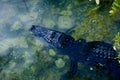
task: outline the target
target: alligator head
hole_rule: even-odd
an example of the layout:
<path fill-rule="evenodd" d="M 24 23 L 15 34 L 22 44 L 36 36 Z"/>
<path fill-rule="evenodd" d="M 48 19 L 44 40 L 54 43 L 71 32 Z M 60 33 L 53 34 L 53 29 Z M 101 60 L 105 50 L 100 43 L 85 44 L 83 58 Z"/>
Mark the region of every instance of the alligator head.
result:
<path fill-rule="evenodd" d="M 49 45 L 54 48 L 58 48 L 56 49 L 61 50 L 61 52 L 67 51 L 69 51 L 65 49 L 70 49 L 70 47 L 71 47 L 73 42 L 75 42 L 73 38 L 72 37 L 61 32 L 49 29 L 45 28 L 46 27 L 37 26 L 33 25 L 29 30 L 31 31 L 34 36 L 40 38 L 45 39 L 43 40 L 49 44 L 47 45 Z M 64 48 L 64 51 L 63 50 Z"/>

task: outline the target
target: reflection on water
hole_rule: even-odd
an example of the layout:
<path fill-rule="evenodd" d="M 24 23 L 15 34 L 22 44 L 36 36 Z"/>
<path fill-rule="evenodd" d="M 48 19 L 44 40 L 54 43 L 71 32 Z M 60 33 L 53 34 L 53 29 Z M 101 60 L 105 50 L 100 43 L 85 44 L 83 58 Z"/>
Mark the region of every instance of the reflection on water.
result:
<path fill-rule="evenodd" d="M 98 12 L 98 7 L 94 2 L 94 1 L 89 2 L 88 0 L 81 0 L 83 1 L 77 0 L 24 0 L 1 0 L 0 3 L 0 80 L 59 80 L 60 76 L 64 74 L 69 69 L 69 65 L 70 61 L 68 55 L 64 56 L 57 53 L 48 47 L 40 41 L 33 38 L 31 34 L 28 30 L 31 26 L 32 25 L 39 25 L 64 32 L 73 36 L 76 40 L 82 38 L 86 39 L 88 41 L 98 40 L 102 40 L 111 43 L 113 38 L 120 30 L 119 25 L 120 27 L 120 16 L 117 12 L 115 16 L 110 17 L 107 10 L 99 11 Z M 95 80 L 97 79 L 102 80 L 106 80 L 109 76 L 101 70 L 96 70 L 93 68 L 88 67 L 81 63 L 79 63 L 79 75 L 75 78 L 72 79 L 77 80 Z M 105 77 L 100 77 L 100 76 L 104 76 Z"/>

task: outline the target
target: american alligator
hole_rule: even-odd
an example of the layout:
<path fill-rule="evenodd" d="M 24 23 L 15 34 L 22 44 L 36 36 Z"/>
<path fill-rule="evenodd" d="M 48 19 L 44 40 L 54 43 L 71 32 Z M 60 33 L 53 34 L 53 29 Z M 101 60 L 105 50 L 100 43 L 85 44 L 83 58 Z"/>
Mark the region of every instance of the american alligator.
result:
<path fill-rule="evenodd" d="M 83 39 L 79 40 L 76 40 L 72 37 L 69 35 L 65 34 L 65 33 L 50 29 L 48 29 L 44 27 L 33 25 L 30 29 L 30 30 L 35 37 L 43 39 L 44 41 L 48 43 L 49 46 L 55 50 L 55 51 L 64 55 L 68 55 L 70 59 L 71 62 L 70 69 L 66 74 L 70 76 L 75 75 L 78 70 L 78 63 L 79 61 L 85 64 L 92 66 L 94 66 L 98 64 L 103 64 L 99 66 L 102 66 L 106 69 L 104 70 L 108 70 L 112 75 L 115 80 L 120 80 L 120 66 L 118 61 L 117 58 L 118 53 L 114 50 L 111 44 L 101 41 L 97 41 L 85 42 L 87 41 Z"/>

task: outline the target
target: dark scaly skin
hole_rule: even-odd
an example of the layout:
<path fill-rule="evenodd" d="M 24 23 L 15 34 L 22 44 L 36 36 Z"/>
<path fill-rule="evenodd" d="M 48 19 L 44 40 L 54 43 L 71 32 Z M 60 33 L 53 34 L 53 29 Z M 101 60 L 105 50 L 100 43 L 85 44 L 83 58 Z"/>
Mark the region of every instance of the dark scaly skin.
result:
<path fill-rule="evenodd" d="M 30 29 L 30 30 L 33 34 L 36 37 L 44 39 L 44 41 L 48 43 L 50 47 L 52 47 L 56 52 L 61 53 L 64 55 L 68 55 L 71 61 L 71 64 L 70 69 L 66 74 L 65 76 L 70 76 L 75 75 L 76 71 L 77 73 L 77 68 L 78 68 L 77 64 L 80 60 L 83 63 L 87 64 L 91 66 L 95 66 L 96 64 L 100 64 L 104 67 L 109 71 L 111 72 L 113 77 L 114 77 L 115 80 L 120 80 L 120 66 L 116 57 L 117 57 L 118 53 L 111 47 L 113 46 L 109 44 L 104 42 L 99 41 L 87 42 L 84 40 L 79 41 L 75 41 L 72 37 L 61 32 L 45 28 L 46 27 L 37 26 L 33 25 Z"/>

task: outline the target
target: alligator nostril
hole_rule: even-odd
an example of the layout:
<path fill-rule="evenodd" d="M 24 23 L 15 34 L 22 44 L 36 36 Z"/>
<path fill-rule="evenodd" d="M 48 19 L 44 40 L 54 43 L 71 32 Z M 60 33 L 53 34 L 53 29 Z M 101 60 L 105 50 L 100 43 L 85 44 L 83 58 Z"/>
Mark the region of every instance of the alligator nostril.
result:
<path fill-rule="evenodd" d="M 32 26 L 29 30 L 31 31 L 35 30 L 35 27 L 37 26 L 33 25 Z"/>

